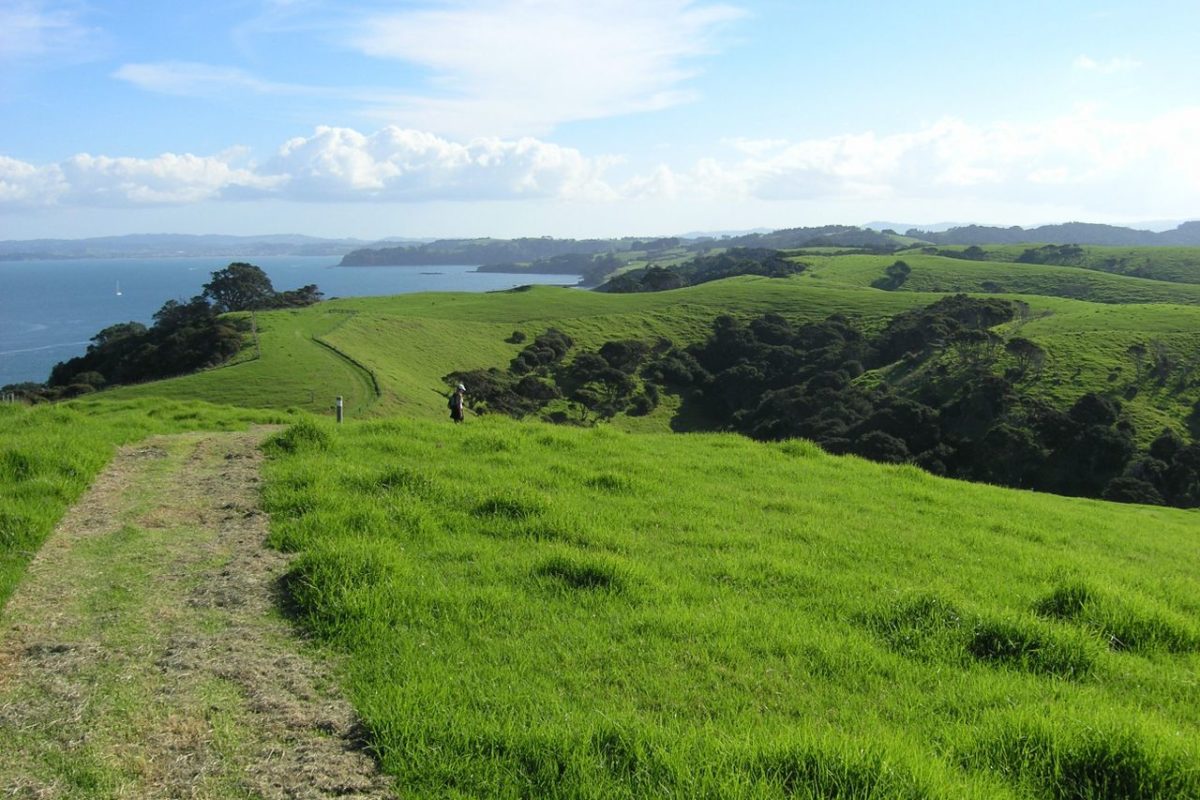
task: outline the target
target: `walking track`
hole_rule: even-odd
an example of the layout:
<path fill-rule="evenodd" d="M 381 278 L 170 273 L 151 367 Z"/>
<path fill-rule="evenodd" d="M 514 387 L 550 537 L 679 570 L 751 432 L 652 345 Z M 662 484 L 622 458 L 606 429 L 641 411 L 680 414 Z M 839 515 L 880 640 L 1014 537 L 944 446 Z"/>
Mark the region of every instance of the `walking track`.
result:
<path fill-rule="evenodd" d="M 201 433 L 155 438 L 123 449 L 48 540 L 0 617 L 0 798 L 391 798 L 390 783 L 363 749 L 361 732 L 350 706 L 338 695 L 329 670 L 278 612 L 277 587 L 288 557 L 265 547 L 268 520 L 258 507 L 261 430 L 247 433 Z"/>

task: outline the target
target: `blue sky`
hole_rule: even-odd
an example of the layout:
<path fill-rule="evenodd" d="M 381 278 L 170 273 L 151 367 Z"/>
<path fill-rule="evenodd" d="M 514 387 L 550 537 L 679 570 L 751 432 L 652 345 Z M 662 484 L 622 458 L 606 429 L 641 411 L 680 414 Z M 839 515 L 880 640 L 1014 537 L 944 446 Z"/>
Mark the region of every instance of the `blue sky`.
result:
<path fill-rule="evenodd" d="M 833 223 L 973 221 L 1023 225 L 1080 219 L 1124 224 L 1200 217 L 1200 4 L 1189 2 L 858 2 L 758 0 L 428 0 L 424 2 L 326 2 L 322 0 L 216 0 L 188 5 L 110 0 L 0 0 L 0 238 L 75 237 L 141 232 L 304 233 L 327 236 L 640 235 Z"/>

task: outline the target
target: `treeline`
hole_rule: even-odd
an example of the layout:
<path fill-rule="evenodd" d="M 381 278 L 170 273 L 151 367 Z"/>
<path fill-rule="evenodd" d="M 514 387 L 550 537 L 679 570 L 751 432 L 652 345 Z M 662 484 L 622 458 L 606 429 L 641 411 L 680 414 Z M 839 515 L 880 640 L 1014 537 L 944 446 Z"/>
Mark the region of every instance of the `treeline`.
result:
<path fill-rule="evenodd" d="M 617 293 L 653 292 L 675 289 L 741 275 L 758 275 L 775 278 L 798 274 L 804 271 L 808 265 L 790 260 L 778 250 L 762 248 L 733 248 L 717 254 L 698 256 L 680 265 L 668 267 L 653 266 L 629 271 L 615 277 L 598 287 L 598 291 Z"/>
<path fill-rule="evenodd" d="M 1000 299 L 974 299 L 959 294 L 896 317 L 875 333 L 841 314 L 798 326 L 773 313 L 745 322 L 726 316 L 717 318 L 706 341 L 682 348 L 664 339 L 651 343 L 621 339 L 566 360 L 574 342 L 559 330 L 545 331 L 516 356 L 508 368 L 455 373 L 446 380 L 466 383 L 474 410 L 586 424 L 621 413 L 649 414 L 666 390 L 682 396 L 689 419 L 707 419 L 709 429 L 737 431 L 764 441 L 805 437 L 833 453 L 849 453 L 887 463 L 912 463 L 938 475 L 1063 494 L 1186 507 L 1200 506 L 1200 445 L 1165 429 L 1148 450 L 1138 452 L 1136 431 L 1115 400 L 1093 393 L 1082 395 L 1067 409 L 1058 408 L 1022 388 L 1024 378 L 1038 369 L 1045 355 L 1035 343 L 1017 336 L 1004 340 L 990 329 L 1022 312 L 1022 305 Z M 884 380 L 889 372 L 905 390 L 901 392 Z"/>
<path fill-rule="evenodd" d="M 580 286 L 589 287 L 598 285 L 610 274 L 620 268 L 622 262 L 611 252 L 598 255 L 582 253 L 569 253 L 536 260 L 528 264 L 509 263 L 480 266 L 478 272 L 518 274 L 522 273 L 535 274 L 580 275 Z"/>
<path fill-rule="evenodd" d="M 493 265 L 535 261 L 565 255 L 595 255 L 629 249 L 629 240 L 595 239 L 580 240 L 543 237 L 510 239 L 458 239 L 438 240 L 431 243 L 384 248 L 368 248 L 355 250 L 345 255 L 341 262 L 343 266 L 462 265 L 460 264 Z"/>
<path fill-rule="evenodd" d="M 56 364 L 45 384 L 23 384 L 17 387 L 25 397 L 36 400 L 70 397 L 107 387 L 172 377 L 223 363 L 241 349 L 244 337 L 251 327 L 251 320 L 226 316 L 226 312 L 306 306 L 319 301 L 322 295 L 315 284 L 280 292 L 274 289 L 269 278 L 259 267 L 243 262 L 236 262 L 212 274 L 202 293 L 185 302 L 169 300 L 154 314 L 152 326 L 132 321 L 109 326 L 93 336 L 85 354 Z"/>

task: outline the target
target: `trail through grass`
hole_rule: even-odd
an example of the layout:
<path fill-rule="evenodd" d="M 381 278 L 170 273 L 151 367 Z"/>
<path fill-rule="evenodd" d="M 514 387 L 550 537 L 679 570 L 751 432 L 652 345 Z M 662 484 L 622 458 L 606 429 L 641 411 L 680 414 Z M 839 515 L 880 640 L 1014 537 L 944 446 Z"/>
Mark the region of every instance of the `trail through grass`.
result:
<path fill-rule="evenodd" d="M 266 517 L 258 510 L 258 432 L 158 437 L 124 448 L 49 539 L 6 609 L 0 643 L 0 794 L 6 796 L 80 798 L 167 797 L 227 798 L 326 796 L 387 797 L 388 783 L 356 745 L 356 717 L 334 690 L 327 666 L 317 661 L 275 611 L 275 583 L 286 568 L 286 558 L 264 548 Z"/>

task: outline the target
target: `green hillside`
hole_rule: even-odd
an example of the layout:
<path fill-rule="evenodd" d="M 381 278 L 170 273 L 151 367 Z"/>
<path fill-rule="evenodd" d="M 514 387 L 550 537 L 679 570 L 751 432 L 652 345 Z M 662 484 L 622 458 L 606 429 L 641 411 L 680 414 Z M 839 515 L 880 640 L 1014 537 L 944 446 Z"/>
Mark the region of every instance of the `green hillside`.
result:
<path fill-rule="evenodd" d="M 743 278 L 667 293 L 613 295 L 544 286 L 489 294 L 441 293 L 335 300 L 302 310 L 259 314 L 262 358 L 172 380 L 112 390 L 109 396 L 188 398 L 253 406 L 328 411 L 336 395 L 345 395 L 348 413 L 381 416 L 398 413 L 429 418 L 443 416 L 445 400 L 436 394 L 445 389 L 440 377 L 454 370 L 505 365 L 521 348 L 504 342 L 517 329 L 533 335 L 553 325 L 569 333 L 583 347 L 597 347 L 608 339 L 667 337 L 685 342 L 703 338 L 714 318 L 724 312 L 747 317 L 772 311 L 801 319 L 815 319 L 839 312 L 880 319 L 929 300 L 922 296 L 807 286 L 803 283 L 755 278 Z M 372 398 L 372 374 L 379 385 L 380 397 Z"/>
<path fill-rule="evenodd" d="M 1200 287 L 1079 268 L 900 254 L 910 268 L 890 291 L 876 287 L 898 256 L 807 254 L 805 273 L 786 279 L 741 277 L 660 293 L 604 294 L 544 286 L 491 294 L 429 294 L 337 300 L 302 309 L 258 313 L 259 336 L 233 364 L 181 378 L 106 391 L 65 405 L 0 409 L 0 603 L 50 530 L 119 445 L 152 433 L 303 420 L 275 440 L 264 486 L 274 545 L 298 555 L 280 596 L 330 657 L 366 724 L 370 744 L 404 795 L 436 797 L 683 798 L 1193 798 L 1200 795 L 1200 708 L 1194 700 L 1200 657 L 1200 553 L 1195 546 L 1198 512 L 1066 498 L 935 478 L 916 468 L 831 456 L 802 440 L 766 444 L 729 434 L 668 434 L 688 398 L 668 395 L 652 414 L 582 429 L 482 415 L 455 427 L 446 420 L 443 376 L 453 371 L 505 366 L 536 336 L 555 326 L 576 342 L 571 356 L 618 339 L 703 343 L 721 314 L 747 321 L 773 313 L 796 325 L 842 314 L 866 334 L 885 330 L 889 319 L 964 289 L 1022 303 L 1016 317 L 991 329 L 998 341 L 1026 338 L 1044 350 L 1044 361 L 1011 380 L 1022 390 L 1066 409 L 1087 391 L 1117 398 L 1145 444 L 1167 425 L 1196 436 L 1200 410 Z M 1000 346 L 997 359 L 975 374 L 950 349 L 914 352 L 853 377 L 855 388 L 883 384 L 918 397 L 928 381 L 1002 375 L 1015 364 Z M 340 428 L 304 413 L 328 414 L 340 394 L 351 420 Z"/>
<path fill-rule="evenodd" d="M 1140 247 L 1084 246 L 1078 248 L 1078 255 L 1066 255 L 1063 265 L 1141 278 L 1182 283 L 1200 283 L 1200 247 Z M 1045 245 L 1026 244 L 1022 245 L 991 245 L 981 248 L 987 261 L 1017 262 L 1028 250 L 1050 249 L 1052 253 L 1062 248 L 1047 249 Z M 962 252 L 966 247 L 948 246 L 938 250 Z"/>
<path fill-rule="evenodd" d="M 1183 283 L 1129 276 L 1070 266 L 1019 263 L 993 260 L 979 261 L 916 253 L 903 252 L 895 255 L 846 255 L 826 257 L 801 257 L 813 263 L 808 275 L 815 280 L 865 287 L 882 278 L 886 267 L 900 259 L 912 269 L 900 289 L 904 291 L 935 292 L 1006 293 L 1070 298 L 1110 304 L 1171 303 L 1200 305 L 1200 283 Z"/>
<path fill-rule="evenodd" d="M 937 300 L 938 294 L 913 291 L 882 291 L 868 286 L 894 258 L 844 255 L 792 279 L 736 278 L 669 292 L 616 295 L 548 287 L 488 294 L 428 294 L 336 300 L 307 309 L 260 314 L 262 358 L 173 380 L 123 388 L 105 394 L 120 398 L 164 397 L 282 409 L 293 408 L 329 413 L 336 395 L 343 395 L 350 417 L 393 415 L 433 419 L 445 415 L 442 376 L 452 371 L 505 365 L 522 347 L 505 341 L 517 329 L 531 337 L 553 325 L 575 338 L 579 349 L 596 348 L 610 339 L 667 337 L 680 344 L 702 340 L 719 314 L 748 318 L 774 312 L 796 321 L 813 321 L 839 312 L 876 325 L 889 316 Z M 1031 338 L 1048 352 L 1043 369 L 1026 380 L 1031 390 L 1065 405 L 1088 391 L 1116 394 L 1144 437 L 1152 437 L 1168 425 L 1186 431 L 1200 393 L 1197 358 L 1200 353 L 1200 308 L 1182 305 L 1089 303 L 1050 297 L 1010 294 L 1002 296 L 1028 303 L 1029 313 L 1004 329 L 1005 335 Z M 1160 348 L 1171 357 L 1170 373 L 1161 380 L 1142 373 L 1127 351 L 1132 347 Z M 965 265 L 968 270 L 1005 266 L 928 257 L 916 261 L 907 284 L 921 282 L 921 271 Z M 673 406 L 666 405 L 649 420 L 618 419 L 619 424 L 667 431 Z M 1096 274 L 1101 279 L 1141 282 Z"/>
<path fill-rule="evenodd" d="M 300 554 L 288 583 L 305 624 L 344 659 L 344 680 L 387 770 L 397 776 L 402 795 L 456 797 L 581 797 L 1186 798 L 1200 793 L 1200 711 L 1193 691 L 1200 662 L 1200 562 L 1195 544 L 1197 513 L 1058 498 L 936 479 L 915 469 L 830 457 L 799 441 L 767 446 L 729 435 L 627 435 L 608 428 L 568 429 L 491 417 L 460 427 L 396 421 L 296 428 L 279 441 L 266 492 L 276 545 Z"/>

